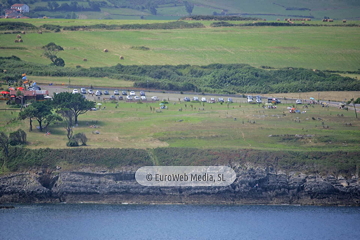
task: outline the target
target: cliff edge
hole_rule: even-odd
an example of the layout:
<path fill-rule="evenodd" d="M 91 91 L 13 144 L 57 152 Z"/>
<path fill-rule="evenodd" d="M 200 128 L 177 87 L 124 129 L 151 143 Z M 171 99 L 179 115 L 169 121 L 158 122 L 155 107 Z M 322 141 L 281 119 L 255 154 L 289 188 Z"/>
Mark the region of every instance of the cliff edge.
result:
<path fill-rule="evenodd" d="M 327 205 L 341 205 L 360 206 L 360 182 L 358 176 L 345 177 L 341 175 L 335 176 L 331 175 L 323 176 L 316 174 L 307 174 L 299 172 L 286 172 L 259 166 L 232 166 L 237 175 L 235 182 L 227 187 L 148 187 L 138 184 L 135 179 L 135 169 L 112 169 L 104 168 L 100 169 L 80 168 L 76 170 L 66 171 L 59 169 L 55 171 L 43 170 L 10 174 L 0 177 L 0 203 L 57 203 L 61 202 L 74 203 L 101 203 L 170 204 L 275 204 Z"/>

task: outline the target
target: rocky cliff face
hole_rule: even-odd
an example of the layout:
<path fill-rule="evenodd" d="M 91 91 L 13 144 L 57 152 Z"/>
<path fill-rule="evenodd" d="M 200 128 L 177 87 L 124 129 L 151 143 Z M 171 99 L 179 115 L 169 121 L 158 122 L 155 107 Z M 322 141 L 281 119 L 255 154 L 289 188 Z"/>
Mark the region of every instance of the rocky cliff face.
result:
<path fill-rule="evenodd" d="M 303 173 L 285 172 L 271 170 L 259 167 L 233 167 L 238 176 L 235 182 L 229 186 L 223 187 L 146 187 L 137 183 L 135 179 L 135 169 L 119 169 L 115 170 L 101 169 L 80 169 L 76 171 L 65 171 L 59 170 L 55 172 L 46 171 L 19 173 L 0 177 L 0 203 L 38 203 L 43 202 L 92 203 L 172 203 L 179 204 L 183 203 L 192 204 L 293 204 L 316 205 L 347 205 L 360 206 L 360 181 L 357 176 L 353 176 L 349 179 L 339 176 L 330 176 L 307 175 Z"/>

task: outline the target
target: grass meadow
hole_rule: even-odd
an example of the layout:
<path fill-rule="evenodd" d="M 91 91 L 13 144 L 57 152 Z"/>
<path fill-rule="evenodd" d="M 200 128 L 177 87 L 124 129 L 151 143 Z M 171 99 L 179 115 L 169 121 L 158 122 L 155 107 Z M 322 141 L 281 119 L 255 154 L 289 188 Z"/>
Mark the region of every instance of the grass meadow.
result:
<path fill-rule="evenodd" d="M 335 19 L 359 19 L 358 13 L 360 9 L 360 5 L 354 0 L 329 0 L 325 1 L 305 0 L 278 0 L 275 2 L 271 0 L 254 1 L 252 0 L 244 0 L 240 1 L 228 0 L 217 1 L 213 0 L 194 0 L 190 1 L 195 5 L 191 15 L 211 15 L 216 11 L 219 15 L 223 10 L 229 14 L 235 14 L 250 17 L 266 18 L 268 20 L 275 20 L 280 17 L 281 18 L 295 16 L 311 16 L 315 19 L 321 19 L 325 16 Z M 157 14 L 152 16 L 147 8 L 142 11 L 129 8 L 116 8 L 110 7 L 114 4 L 108 2 L 109 7 L 102 7 L 100 12 L 76 12 L 80 19 L 139 19 L 143 16 L 147 19 L 177 19 L 188 14 L 181 2 L 175 1 L 171 2 L 167 1 L 162 4 L 159 2 L 157 5 Z M 57 12 L 46 11 L 37 13 L 50 17 L 63 17 L 67 14 L 64 12 Z M 47 2 L 37 2 L 35 3 L 28 3 L 32 10 L 37 6 L 47 7 Z M 87 7 L 89 3 L 83 2 L 78 2 L 79 7 L 81 5 Z M 70 4 L 71 1 L 61 1 L 61 3 L 66 3 Z M 307 10 L 300 10 L 294 8 L 307 8 Z M 286 8 L 292 8 L 292 10 L 286 10 Z"/>
<path fill-rule="evenodd" d="M 67 67 L 81 66 L 85 68 L 101 66 L 112 66 L 119 63 L 125 65 L 176 65 L 180 64 L 205 65 L 216 63 L 230 64 L 235 63 L 245 63 L 256 67 L 269 66 L 274 68 L 295 67 L 324 70 L 353 71 L 359 69 L 360 59 L 360 32 L 358 27 L 227 27 L 215 28 L 207 27 L 200 29 L 152 30 L 132 30 L 110 31 L 95 30 L 89 31 L 64 31 L 57 33 L 48 32 L 40 34 L 30 32 L 22 36 L 24 43 L 14 43 L 15 35 L 11 34 L 0 34 L 0 45 L 1 49 L 0 56 L 8 56 L 15 55 L 26 61 L 34 61 L 44 64 L 50 64 L 49 60 L 42 56 L 42 47 L 50 42 L 63 46 L 65 50 L 57 55 L 64 59 Z M 101 20 L 66 20 L 52 19 L 48 20 L 38 19 L 31 19 L 26 21 L 39 26 L 45 23 L 65 25 L 89 25 L 97 23 L 114 24 L 130 24 L 140 22 L 133 20 Z M 148 46 L 149 51 L 130 49 L 134 46 Z M 105 48 L 110 51 L 106 53 L 102 52 Z M 119 56 L 125 57 L 122 61 Z M 87 61 L 83 61 L 85 57 Z"/>
<path fill-rule="evenodd" d="M 58 77 L 36 76 L 29 76 L 30 80 L 39 84 L 48 84 L 52 83 L 57 85 L 62 88 L 62 87 L 66 86 L 66 88 L 69 84 L 69 79 L 70 81 L 70 85 L 73 86 L 79 86 L 90 87 L 91 85 L 94 87 L 107 87 L 128 88 L 133 87 L 134 82 L 108 78 L 103 78 L 75 77 Z"/>
<path fill-rule="evenodd" d="M 239 102 L 245 100 L 237 100 L 231 104 L 216 104 L 192 102 L 187 103 L 170 100 L 167 109 L 160 109 L 159 102 L 153 103 L 127 103 L 121 100 L 117 106 L 115 102 L 101 101 L 100 109 L 96 111 L 91 111 L 79 116 L 79 126 L 74 128 L 74 133 L 83 132 L 89 139 L 87 148 L 131 148 L 144 149 L 160 147 L 169 147 L 210 149 L 214 148 L 237 149 L 245 148 L 267 150 L 323 151 L 357 151 L 360 138 L 360 121 L 355 118 L 354 111 L 346 111 L 331 107 L 323 107 L 316 105 L 305 108 L 301 106 L 297 106 L 299 110 L 307 112 L 302 114 L 290 114 L 287 108 L 290 104 L 280 104 L 277 109 L 266 109 L 254 104 Z M 48 129 L 51 134 L 47 135 L 36 130 L 28 132 L 29 125 L 28 121 L 10 120 L 16 118 L 19 110 L 2 110 L 0 116 L 0 130 L 8 133 L 22 127 L 28 134 L 29 148 L 64 148 L 67 141 L 65 130 L 62 123 L 54 124 Z M 7 107 L 2 101 L 0 106 L 1 110 Z M 350 122 L 352 126 L 345 125 Z M 38 125 L 35 120 L 33 125 Z"/>

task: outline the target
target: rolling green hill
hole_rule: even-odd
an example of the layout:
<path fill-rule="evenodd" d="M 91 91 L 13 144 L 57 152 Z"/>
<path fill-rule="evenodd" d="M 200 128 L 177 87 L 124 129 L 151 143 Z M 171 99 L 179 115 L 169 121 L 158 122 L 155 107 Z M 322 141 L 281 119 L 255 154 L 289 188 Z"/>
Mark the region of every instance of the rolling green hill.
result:
<path fill-rule="evenodd" d="M 217 63 L 226 64 L 248 64 L 255 67 L 268 66 L 275 68 L 296 67 L 311 69 L 342 71 L 357 71 L 360 64 L 360 44 L 359 46 L 360 32 L 358 27 L 287 26 L 274 27 L 270 26 L 258 26 L 210 27 L 210 21 L 204 21 L 199 23 L 208 23 L 206 27 L 195 28 L 162 29 L 166 25 L 161 25 L 156 29 L 141 29 L 141 26 L 150 26 L 146 24 L 166 23 L 162 21 L 95 20 L 89 21 L 84 20 L 30 19 L 25 21 L 38 27 L 46 23 L 56 25 L 60 27 L 78 25 L 78 31 L 64 31 L 54 32 L 43 28 L 43 34 L 38 34 L 36 30 L 30 30 L 22 37 L 23 43 L 15 43 L 16 34 L 0 34 L 1 58 L 15 55 L 26 61 L 46 64 L 51 62 L 41 54 L 43 54 L 41 47 L 51 42 L 61 45 L 65 50 L 57 54 L 65 60 L 67 67 L 73 67 L 80 66 L 84 68 L 104 66 L 113 66 L 119 63 L 123 65 L 176 65 L 180 64 L 205 65 Z M 101 27 L 84 30 L 88 25 L 103 24 L 118 26 L 128 25 L 130 29 L 121 29 L 107 30 Z M 1 20 L 0 27 L 5 23 L 14 22 L 14 20 Z M 149 49 L 145 51 L 138 46 L 144 46 Z M 108 48 L 108 52 L 102 52 Z M 120 59 L 121 55 L 125 59 Z"/>
<path fill-rule="evenodd" d="M 167 19 L 165 20 L 174 19 L 192 14 L 195 15 L 237 15 L 248 16 L 271 20 L 279 18 L 283 18 L 299 16 L 306 16 L 315 19 L 321 19 L 326 16 L 335 19 L 350 19 L 355 20 L 360 18 L 360 2 L 356 0 L 295 0 L 224 0 L 220 1 L 210 0 L 191 0 L 187 1 L 171 0 L 133 0 L 79 1 L 55 1 L 25 0 L 20 3 L 27 3 L 30 7 L 30 17 L 46 16 L 56 18 L 104 19 Z M 1 0 L 1 12 L 10 7 L 11 4 L 17 2 L 11 1 Z M 185 7 L 190 5 L 190 9 Z"/>

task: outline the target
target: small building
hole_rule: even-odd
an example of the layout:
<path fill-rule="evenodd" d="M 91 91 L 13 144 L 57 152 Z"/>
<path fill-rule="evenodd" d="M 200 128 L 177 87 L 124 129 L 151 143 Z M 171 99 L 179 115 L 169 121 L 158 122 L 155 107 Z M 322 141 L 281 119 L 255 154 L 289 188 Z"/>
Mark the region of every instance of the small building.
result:
<path fill-rule="evenodd" d="M 15 4 L 11 6 L 11 9 L 15 10 L 19 12 L 24 13 L 29 12 L 29 6 L 25 4 Z"/>
<path fill-rule="evenodd" d="M 9 18 L 13 19 L 22 18 L 30 18 L 23 15 L 23 14 L 16 10 L 12 9 L 8 9 L 4 11 L 6 12 L 5 13 L 4 18 Z"/>
<path fill-rule="evenodd" d="M 21 92 L 23 96 L 23 101 L 20 96 L 16 96 L 17 90 L 11 90 L 10 92 L 10 96 L 12 100 L 15 100 L 15 102 L 20 104 L 22 102 L 23 104 L 27 102 L 25 101 L 32 100 L 39 101 L 43 101 L 45 100 L 45 96 L 48 96 L 48 90 L 41 90 L 25 91 L 21 91 Z"/>

